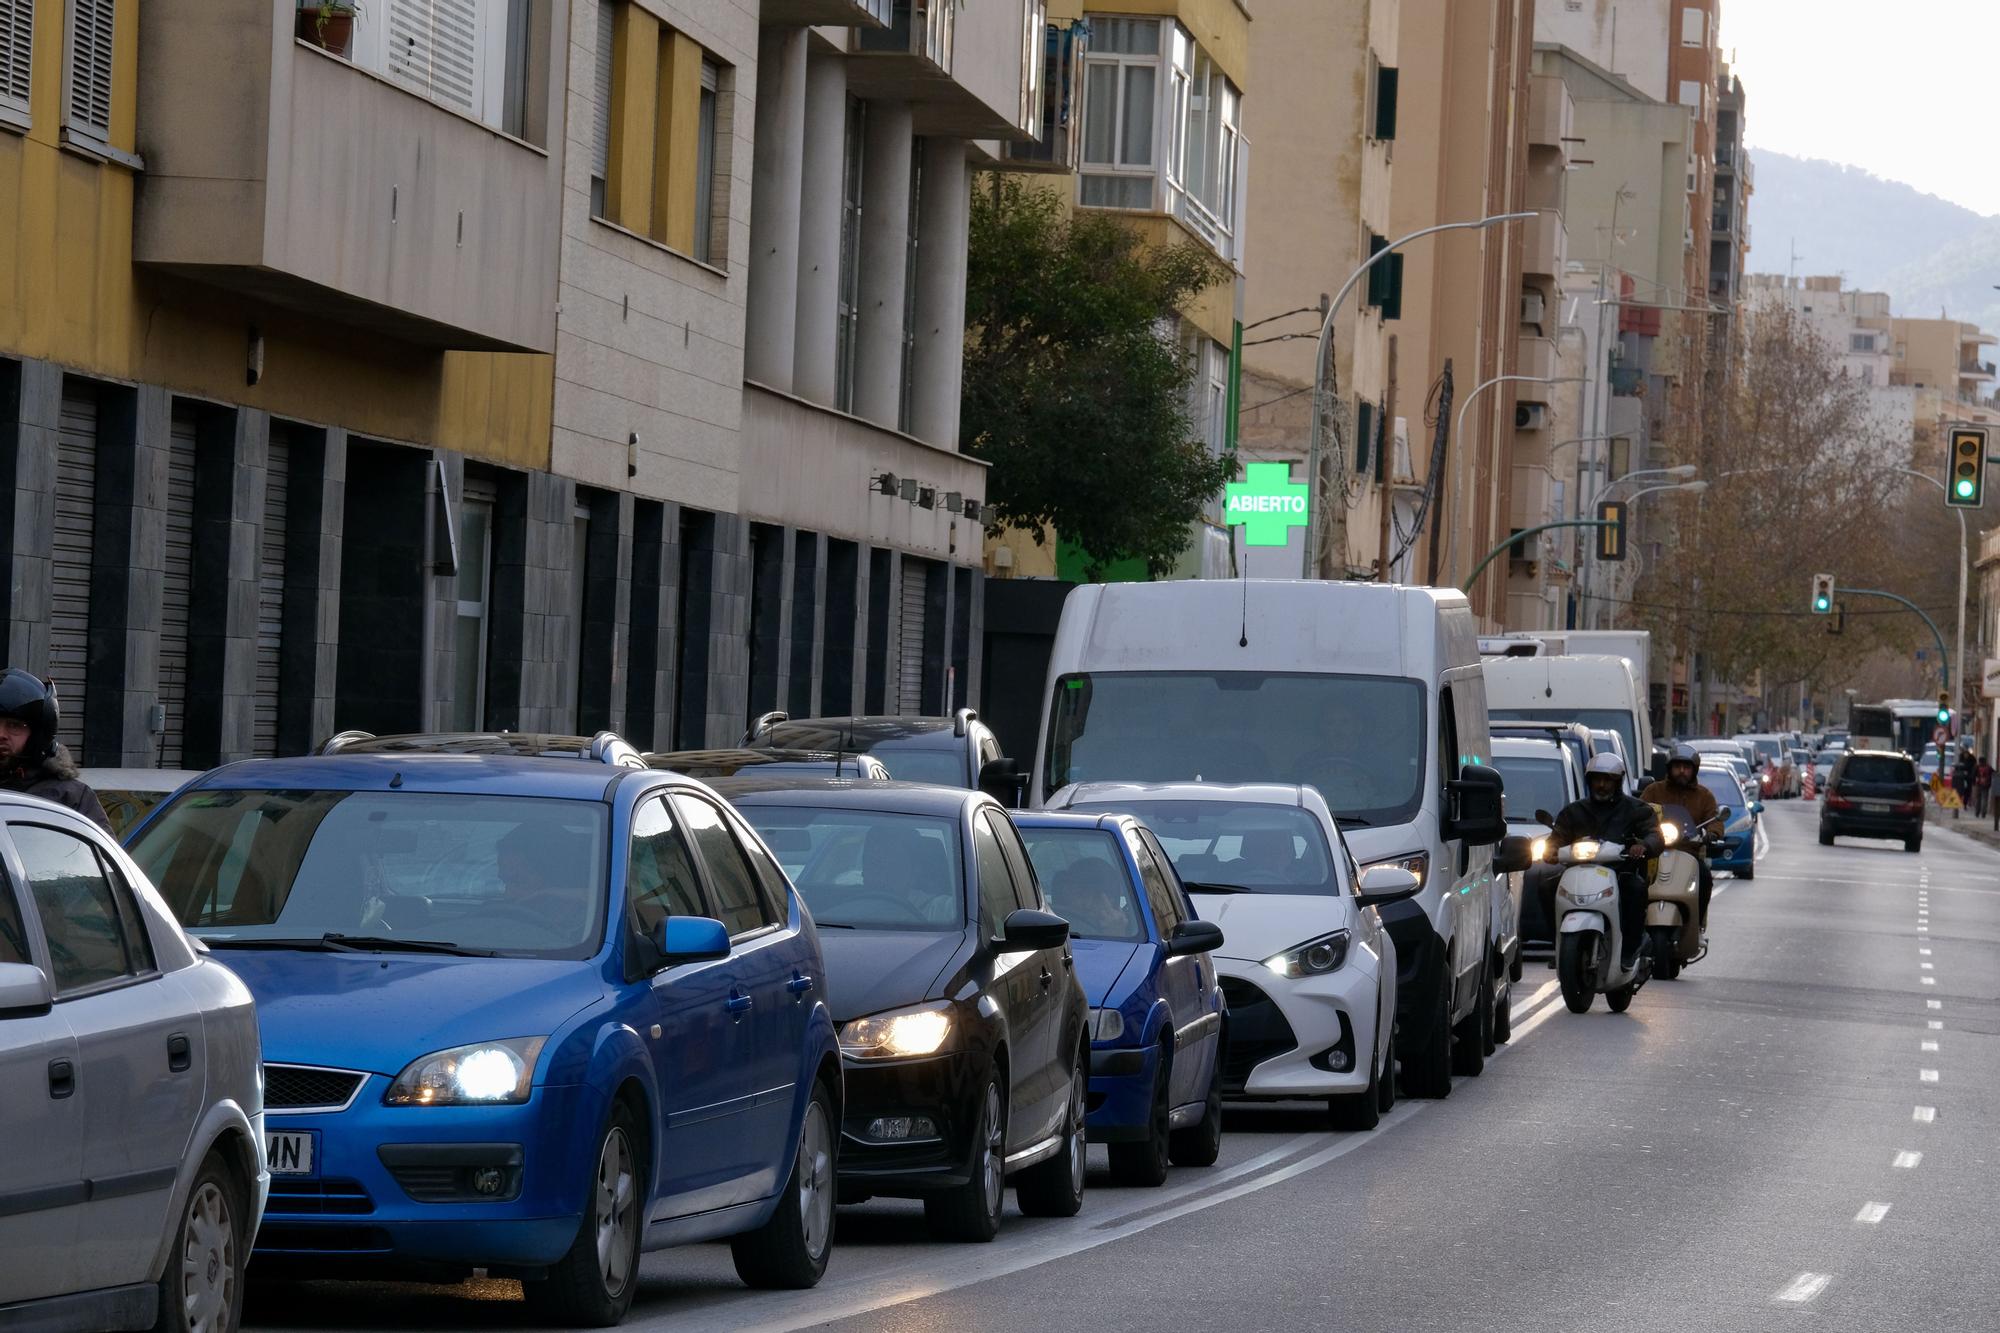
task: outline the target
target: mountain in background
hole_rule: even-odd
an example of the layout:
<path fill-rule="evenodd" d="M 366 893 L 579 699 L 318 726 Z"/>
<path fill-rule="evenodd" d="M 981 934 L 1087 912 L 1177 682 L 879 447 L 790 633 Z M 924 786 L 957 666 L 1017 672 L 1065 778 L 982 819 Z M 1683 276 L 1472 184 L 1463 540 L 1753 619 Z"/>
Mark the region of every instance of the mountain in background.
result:
<path fill-rule="evenodd" d="M 1849 288 L 1889 292 L 1897 315 L 1927 319 L 1941 312 L 1995 331 L 2000 323 L 2000 217 L 1991 217 L 1857 168 L 1751 148 L 1756 185 L 1749 204 L 1753 244 L 1747 264 L 1750 272 L 1842 276 Z"/>

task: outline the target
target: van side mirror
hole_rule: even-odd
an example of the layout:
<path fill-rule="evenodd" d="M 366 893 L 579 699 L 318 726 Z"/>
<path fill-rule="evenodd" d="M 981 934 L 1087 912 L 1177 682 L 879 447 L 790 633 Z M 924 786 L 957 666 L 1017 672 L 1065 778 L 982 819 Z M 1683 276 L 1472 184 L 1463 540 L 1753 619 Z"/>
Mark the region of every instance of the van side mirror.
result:
<path fill-rule="evenodd" d="M 1411 898 L 1421 891 L 1421 881 L 1414 873 L 1399 866 L 1389 865 L 1377 865 L 1363 872 L 1359 884 L 1358 902 L 1361 907 L 1379 907 Z"/>
<path fill-rule="evenodd" d="M 1447 784 L 1447 798 L 1451 808 L 1447 811 L 1442 834 L 1446 840 L 1462 840 L 1471 846 L 1489 846 L 1499 843 L 1506 834 L 1503 810 L 1504 780 L 1497 770 L 1483 765 L 1467 764 L 1461 770 L 1459 777 Z"/>
<path fill-rule="evenodd" d="M 977 779 L 977 788 L 1011 809 L 1022 806 L 1022 789 L 1027 775 L 1022 771 L 1018 759 L 1002 756 L 988 761 L 981 767 Z"/>
<path fill-rule="evenodd" d="M 34 1017 L 49 1014 L 53 1004 L 53 990 L 48 976 L 38 967 L 24 963 L 0 964 L 0 1019 Z"/>
<path fill-rule="evenodd" d="M 1532 863 L 1532 840 L 1524 836 L 1511 835 L 1503 838 L 1494 857 L 1493 866 L 1496 873 L 1509 874 L 1527 870 Z"/>

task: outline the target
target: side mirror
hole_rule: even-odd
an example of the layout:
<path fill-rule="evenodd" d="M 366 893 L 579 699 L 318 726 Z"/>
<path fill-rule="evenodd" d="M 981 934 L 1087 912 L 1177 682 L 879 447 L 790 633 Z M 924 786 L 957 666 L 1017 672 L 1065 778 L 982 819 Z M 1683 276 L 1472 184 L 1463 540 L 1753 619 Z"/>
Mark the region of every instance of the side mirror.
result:
<path fill-rule="evenodd" d="M 1472 846 L 1490 846 L 1500 842 L 1506 833 L 1503 809 L 1504 780 L 1497 770 L 1483 765 L 1466 764 L 1461 770 L 1459 778 L 1446 785 L 1452 809 L 1447 813 L 1443 835 L 1446 839 L 1459 839 Z"/>
<path fill-rule="evenodd" d="M 1522 872 L 1528 869 L 1532 863 L 1532 840 L 1524 836 L 1514 835 L 1503 838 L 1494 857 L 1493 866 L 1495 872 L 1506 874 Z"/>
<path fill-rule="evenodd" d="M 1538 809 L 1534 812 L 1536 821 L 1546 827 L 1554 828 L 1555 816 L 1545 809 Z"/>
<path fill-rule="evenodd" d="M 1023 908 L 1010 913 L 1003 922 L 1001 939 L 996 942 L 1009 952 L 1029 952 L 1062 947 L 1070 937 L 1070 925 L 1065 919 L 1045 911 Z"/>
<path fill-rule="evenodd" d="M 1021 804 L 1022 785 L 1027 775 L 1022 772 L 1018 759 L 1002 756 L 986 762 L 980 769 L 977 780 L 977 788 L 1010 808 L 1019 808 Z"/>
<path fill-rule="evenodd" d="M 1361 907 L 1377 907 L 1409 899 L 1421 890 L 1421 882 L 1415 874 L 1398 866 L 1382 865 L 1365 870 L 1360 880 L 1358 900 Z"/>
<path fill-rule="evenodd" d="M 1762 802 L 1753 802 L 1750 806 L 1750 810 L 1753 816 L 1760 816 L 1764 811 L 1765 807 Z"/>
<path fill-rule="evenodd" d="M 1167 957 L 1179 957 L 1211 952 L 1222 947 L 1224 943 L 1224 936 L 1220 927 L 1212 922 L 1197 920 L 1188 920 L 1179 925 L 1166 943 Z"/>
<path fill-rule="evenodd" d="M 52 1008 L 53 992 L 49 978 L 40 968 L 29 964 L 0 964 L 0 1019 L 48 1015 Z"/>
<path fill-rule="evenodd" d="M 1725 825 L 1733 815 L 1734 811 L 1730 806 L 1719 806 L 1718 813 L 1719 820 Z"/>
<path fill-rule="evenodd" d="M 655 940 L 664 966 L 722 959 L 730 957 L 731 945 L 727 927 L 717 919 L 693 916 L 669 916 L 660 927 Z"/>

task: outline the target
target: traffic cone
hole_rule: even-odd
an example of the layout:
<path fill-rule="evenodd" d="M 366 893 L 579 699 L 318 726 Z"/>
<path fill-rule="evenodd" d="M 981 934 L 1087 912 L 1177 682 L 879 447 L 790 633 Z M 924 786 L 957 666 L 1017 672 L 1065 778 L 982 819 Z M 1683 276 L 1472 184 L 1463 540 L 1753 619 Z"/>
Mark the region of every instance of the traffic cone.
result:
<path fill-rule="evenodd" d="M 1817 799 L 1815 773 L 1813 767 L 1808 764 L 1803 779 L 1802 798 L 1808 800 Z"/>

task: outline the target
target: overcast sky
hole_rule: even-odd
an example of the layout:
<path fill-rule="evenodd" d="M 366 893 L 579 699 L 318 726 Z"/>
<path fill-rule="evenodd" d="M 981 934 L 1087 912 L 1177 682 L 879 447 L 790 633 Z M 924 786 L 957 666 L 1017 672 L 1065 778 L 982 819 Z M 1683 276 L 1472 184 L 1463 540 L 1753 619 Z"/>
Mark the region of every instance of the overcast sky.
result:
<path fill-rule="evenodd" d="M 1982 103 L 1991 99 L 2000 47 L 2000 0 L 1722 0 L 1720 38 L 1725 58 L 1734 50 L 1734 67 L 1746 86 L 1746 139 L 1750 145 L 1853 165 L 1988 214 L 2000 214 L 2000 174 L 1983 131 Z"/>

